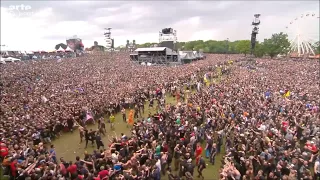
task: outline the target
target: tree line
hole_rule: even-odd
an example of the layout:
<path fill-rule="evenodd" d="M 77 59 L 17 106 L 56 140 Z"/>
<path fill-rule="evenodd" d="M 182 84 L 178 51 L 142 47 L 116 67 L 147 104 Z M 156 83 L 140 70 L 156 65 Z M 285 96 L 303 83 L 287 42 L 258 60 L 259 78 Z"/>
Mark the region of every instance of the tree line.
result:
<path fill-rule="evenodd" d="M 195 40 L 197 41 L 181 42 L 177 42 L 176 47 L 177 49 L 186 51 L 190 50 L 199 51 L 203 51 L 204 53 L 227 54 L 244 54 L 246 55 L 251 53 L 251 40 L 245 40 L 229 41 L 225 40 L 223 41 L 211 40 L 205 41 L 201 40 Z M 257 57 L 261 57 L 266 55 L 272 58 L 278 55 L 285 55 L 289 53 L 290 43 L 288 39 L 288 35 L 284 33 L 280 32 L 280 33 L 273 34 L 270 38 L 265 39 L 261 42 L 256 42 L 255 50 L 253 54 Z M 138 44 L 137 47 L 151 47 L 159 43 L 145 43 L 143 44 Z M 318 41 L 314 46 L 315 53 L 318 54 L 320 53 L 320 44 Z"/>

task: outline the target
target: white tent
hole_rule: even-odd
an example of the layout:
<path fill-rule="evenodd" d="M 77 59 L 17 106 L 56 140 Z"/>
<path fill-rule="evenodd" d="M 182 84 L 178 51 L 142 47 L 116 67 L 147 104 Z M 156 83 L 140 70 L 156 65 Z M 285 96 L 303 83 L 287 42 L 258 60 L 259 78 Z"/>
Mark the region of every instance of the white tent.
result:
<path fill-rule="evenodd" d="M 18 61 L 22 61 L 20 59 L 16 58 L 11 58 L 11 59 L 13 62 Z"/>
<path fill-rule="evenodd" d="M 187 55 L 188 54 L 183 51 L 180 51 L 178 52 L 181 59 L 185 58 Z"/>
<path fill-rule="evenodd" d="M 0 64 L 6 64 L 6 58 L 0 57 Z"/>
<path fill-rule="evenodd" d="M 22 60 L 16 58 L 10 57 L 6 58 L 1 58 L 1 61 L 9 62 L 13 62 L 20 61 Z"/>
<path fill-rule="evenodd" d="M 26 51 L 26 54 L 34 54 L 34 52 L 30 51 Z"/>
<path fill-rule="evenodd" d="M 65 50 L 65 51 L 72 52 L 74 51 L 68 46 Z"/>
<path fill-rule="evenodd" d="M 195 58 L 199 58 L 200 56 L 198 52 L 197 51 L 193 51 L 193 54 Z"/>
<path fill-rule="evenodd" d="M 64 52 L 65 50 L 60 46 L 58 50 L 56 51 L 59 52 Z"/>
<path fill-rule="evenodd" d="M 189 52 L 188 55 L 190 58 L 191 59 L 195 59 L 196 58 L 194 54 L 192 53 L 194 52 Z"/>

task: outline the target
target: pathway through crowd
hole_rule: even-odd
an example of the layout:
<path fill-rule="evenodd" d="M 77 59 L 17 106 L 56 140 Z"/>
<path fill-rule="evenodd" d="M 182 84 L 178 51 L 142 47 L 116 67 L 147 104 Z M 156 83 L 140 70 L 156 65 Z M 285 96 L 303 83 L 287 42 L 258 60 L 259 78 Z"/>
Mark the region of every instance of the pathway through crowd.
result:
<path fill-rule="evenodd" d="M 90 143 L 86 149 L 85 146 L 85 142 L 80 143 L 80 137 L 79 132 L 76 128 L 73 132 L 64 133 L 60 138 L 53 141 L 53 143 L 55 146 L 58 158 L 62 157 L 66 160 L 75 162 L 76 156 L 83 157 L 85 152 L 91 153 L 96 150 L 96 146 L 91 146 Z M 123 133 L 128 136 L 132 135 L 131 134 L 131 129 L 127 127 L 127 124 L 123 122 L 121 113 L 117 113 L 115 116 L 115 131 L 111 131 L 109 122 L 107 124 L 107 117 L 105 117 L 105 121 L 107 130 L 106 136 L 103 136 L 102 139 L 106 146 L 110 144 L 108 138 L 112 139 L 112 136 L 117 136 L 119 137 L 121 133 Z M 222 156 L 224 155 L 223 153 L 216 156 L 216 162 L 214 166 L 209 163 L 209 160 L 206 160 L 207 164 L 207 168 L 203 172 L 204 177 L 208 178 L 211 177 L 218 177 L 219 171 L 221 164 Z M 145 111 L 142 117 L 147 117 L 149 113 L 153 114 L 156 113 L 156 109 L 148 109 L 148 101 L 145 105 Z M 166 104 L 176 104 L 176 99 L 173 97 L 168 95 L 166 98 Z M 88 125 L 88 129 L 97 130 L 97 123 L 94 125 Z M 205 142 L 202 143 L 203 149 L 205 149 Z M 205 151 L 203 151 L 203 157 L 205 157 Z M 129 113 L 129 111 L 127 108 L 127 117 Z M 167 176 L 166 176 L 161 179 L 167 179 Z M 222 152 L 224 152 L 224 147 L 222 147 Z M 196 174 L 194 179 L 197 179 Z M 178 172 L 173 172 L 176 173 Z"/>

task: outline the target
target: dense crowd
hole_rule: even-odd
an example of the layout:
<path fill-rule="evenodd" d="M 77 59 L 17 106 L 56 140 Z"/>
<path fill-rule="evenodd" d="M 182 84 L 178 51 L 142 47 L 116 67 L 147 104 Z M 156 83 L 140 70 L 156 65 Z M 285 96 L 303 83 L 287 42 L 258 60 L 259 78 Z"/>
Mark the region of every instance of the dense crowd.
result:
<path fill-rule="evenodd" d="M 319 104 L 320 96 L 317 82 L 319 70 L 316 62 L 309 61 L 303 62 L 265 60 L 240 61 L 230 65 L 227 61 L 231 59 L 238 60 L 240 56 L 209 55 L 206 60 L 177 67 L 150 67 L 140 66 L 130 63 L 123 54 L 113 54 L 110 58 L 104 55 L 77 58 L 60 61 L 41 61 L 16 64 L 2 66 L 3 77 L 1 93 L 1 154 L 4 166 L 13 179 L 152 179 L 159 180 L 168 175 L 169 179 L 191 179 L 195 176 L 204 178 L 202 172 L 210 162 L 214 166 L 216 155 L 220 153 L 226 154 L 219 174 L 212 173 L 207 179 L 315 179 L 320 176 L 318 151 L 319 145 Z M 104 114 L 110 114 L 110 122 L 114 121 L 113 114 L 129 107 L 134 109 L 134 115 L 138 120 L 133 124 L 131 136 L 116 136 L 108 142 L 102 142 L 100 136 L 103 132 L 103 120 L 98 120 L 100 131 L 88 130 L 82 120 L 84 111 L 89 109 L 97 117 Z M 96 142 L 98 150 L 91 154 L 76 158 L 74 162 L 67 162 L 62 158 L 58 159 L 53 145 L 47 149 L 41 141 L 48 142 L 64 129 L 72 129 L 75 124 L 80 124 L 79 130 L 86 141 Z M 158 101 L 158 113 L 147 117 L 141 117 L 146 99 L 150 108 L 154 106 L 154 101 Z M 204 76 L 209 79 L 216 77 L 219 67 L 224 75 L 222 82 L 209 84 L 204 82 Z M 168 93 L 177 98 L 177 105 L 165 104 L 165 97 Z M 200 146 L 205 142 L 206 147 Z"/>
<path fill-rule="evenodd" d="M 75 57 L 81 55 L 79 54 L 84 55 L 83 53 L 77 54 L 73 52 L 46 52 L 42 51 L 44 52 L 33 52 L 29 54 L 30 53 L 22 53 L 8 52 L 1 54 L 1 57 L 6 58 L 10 57 L 12 58 L 16 58 L 22 60 L 50 60 L 64 58 L 68 58 Z"/>
<path fill-rule="evenodd" d="M 219 90 L 224 93 L 222 99 L 217 100 L 227 116 L 223 119 L 229 126 L 223 129 L 227 140 L 225 145 L 227 153 L 225 160 L 225 165 L 220 176 L 226 178 L 231 176 L 236 179 L 274 179 L 315 179 L 319 178 L 319 155 L 318 150 L 319 146 L 320 120 L 319 106 L 320 102 L 319 79 L 319 71 L 318 62 L 314 61 L 294 62 L 296 61 L 266 61 L 262 60 L 252 69 L 245 70 L 241 67 L 233 71 L 233 76 L 225 82 L 221 84 Z M 312 175 L 311 169 L 313 169 L 316 175 Z M 221 118 L 218 123 L 221 124 Z"/>
<path fill-rule="evenodd" d="M 225 56 L 215 56 L 209 61 L 204 61 L 180 67 L 147 67 L 138 66 L 129 62 L 126 54 L 115 54 L 111 57 L 104 55 L 99 55 L 69 59 L 61 61 L 33 61 L 19 62 L 19 64 L 8 64 L 1 66 L 2 77 L 1 88 L 1 120 L 0 128 L 2 140 L 10 150 L 21 151 L 24 146 L 31 144 L 38 145 L 42 140 L 50 142 L 52 138 L 59 135 L 62 130 L 72 128 L 75 122 L 82 124 L 83 114 L 84 109 L 90 109 L 96 117 L 103 114 L 119 111 L 121 105 L 124 107 L 132 106 L 139 99 L 147 97 L 151 94 L 158 88 L 164 88 L 169 87 L 169 83 L 186 81 L 195 72 L 207 67 L 212 62 L 225 60 Z"/>

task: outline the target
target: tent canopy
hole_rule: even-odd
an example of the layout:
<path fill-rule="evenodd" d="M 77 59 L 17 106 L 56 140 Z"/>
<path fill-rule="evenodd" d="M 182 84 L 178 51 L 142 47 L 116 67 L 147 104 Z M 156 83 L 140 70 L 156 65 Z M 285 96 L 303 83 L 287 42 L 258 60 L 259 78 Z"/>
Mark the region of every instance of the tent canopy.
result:
<path fill-rule="evenodd" d="M 26 54 L 34 54 L 34 52 L 30 51 L 26 51 Z"/>
<path fill-rule="evenodd" d="M 73 51 L 68 45 L 67 48 L 66 47 L 65 51 L 73 52 Z"/>
<path fill-rule="evenodd" d="M 56 51 L 59 52 L 64 52 L 65 50 L 60 46 L 58 50 Z"/>

